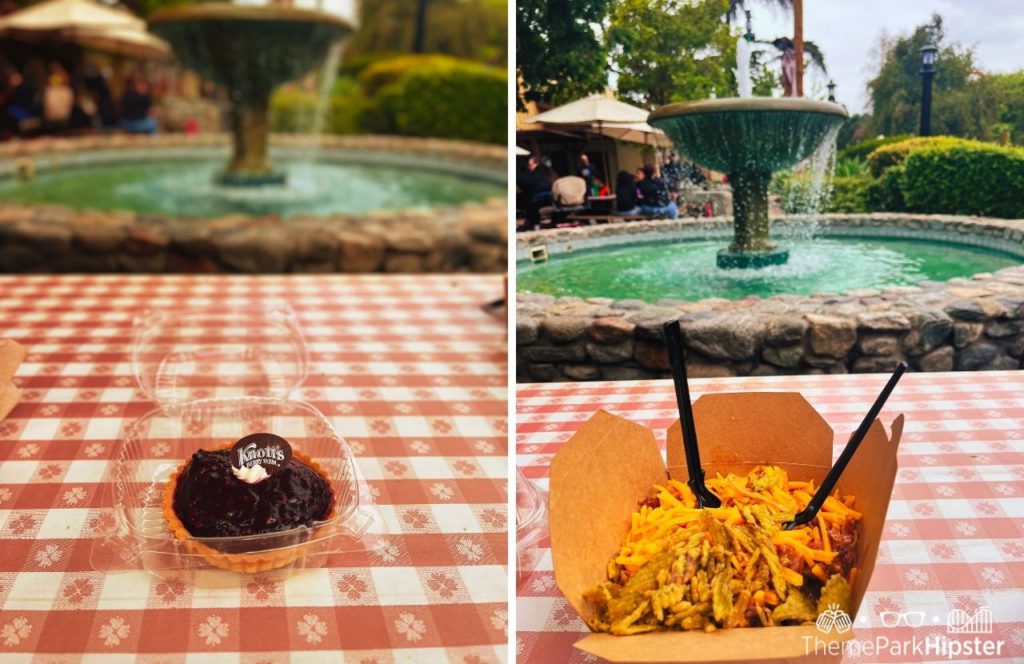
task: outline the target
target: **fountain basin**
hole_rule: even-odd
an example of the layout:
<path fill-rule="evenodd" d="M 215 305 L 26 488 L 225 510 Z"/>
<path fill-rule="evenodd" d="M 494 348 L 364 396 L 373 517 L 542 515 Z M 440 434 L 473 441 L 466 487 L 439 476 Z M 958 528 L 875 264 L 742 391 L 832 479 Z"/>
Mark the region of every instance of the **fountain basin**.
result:
<path fill-rule="evenodd" d="M 910 286 L 923 281 L 944 281 L 1024 263 L 1024 234 L 997 220 L 890 214 L 865 215 L 821 215 L 815 239 L 799 238 L 803 216 L 773 218 L 783 248 L 792 249 L 789 263 L 756 269 L 714 270 L 718 246 L 731 232 L 729 218 L 641 222 L 517 234 L 518 288 L 523 291 L 584 298 L 635 299 L 653 303 L 663 300 L 698 301 L 710 298 L 733 300 L 781 295 L 806 297 L 825 292 L 839 295 L 850 290 Z M 550 259 L 545 263 L 530 263 L 530 249 L 543 244 Z"/>
<path fill-rule="evenodd" d="M 718 244 L 732 231 L 729 218 L 638 222 L 517 234 L 517 381 L 628 380 L 671 377 L 660 331 L 665 320 L 682 320 L 690 377 L 865 372 L 888 372 L 903 360 L 915 371 L 1020 369 L 1024 358 L 1024 311 L 1019 294 L 1024 283 L 1024 235 L 1018 221 L 955 216 L 875 213 L 819 216 L 820 238 L 804 246 L 787 265 L 759 270 L 710 270 Z M 595 275 L 611 286 L 615 270 L 674 269 L 656 289 L 626 273 L 618 290 L 586 290 Z M 893 250 L 908 246 L 933 254 L 932 278 L 894 272 L 904 260 Z M 636 265 L 587 264 L 601 252 L 636 252 Z M 804 217 L 773 218 L 774 227 L 783 232 L 804 222 Z M 531 264 L 529 255 L 540 245 L 552 257 L 547 264 Z M 811 267 L 811 278 L 799 284 L 802 267 Z M 662 251 L 661 262 L 638 254 Z M 752 288 L 772 281 L 778 288 Z M 835 258 L 844 254 L 853 259 L 845 264 Z M 959 259 L 973 256 L 969 265 Z"/>
<path fill-rule="evenodd" d="M 228 136 L 164 134 L 153 137 L 122 135 L 40 140 L 0 145 L 0 233 L 0 272 L 465 272 L 505 272 L 507 268 L 507 151 L 505 147 L 449 140 L 383 136 L 274 136 L 275 155 L 285 161 L 319 150 L 319 166 L 359 174 L 379 173 L 381 169 L 469 184 L 476 195 L 416 204 L 364 193 L 348 213 L 326 210 L 330 197 L 290 195 L 303 181 L 304 165 L 296 166 L 296 177 L 286 188 L 216 188 L 207 177 L 230 148 Z M 195 191 L 185 185 L 141 201 L 135 210 L 126 198 L 111 202 L 119 179 L 115 176 L 108 191 L 88 192 L 89 201 L 70 194 L 63 205 L 47 195 L 35 203 L 9 193 L 23 185 L 50 184 L 62 179 L 71 187 L 78 187 L 76 173 L 100 175 L 141 169 L 175 169 L 193 164 L 202 158 L 207 175 L 196 173 Z M 207 214 L 185 215 L 166 210 L 166 205 L 205 205 L 238 202 L 230 211 L 214 210 Z M 20 182 L 18 173 L 36 172 L 37 181 Z M 268 211 L 266 204 L 284 204 Z"/>
<path fill-rule="evenodd" d="M 274 90 L 283 83 L 299 78 L 323 64 L 330 48 L 352 32 L 351 24 L 337 16 L 321 12 L 280 6 L 247 6 L 222 3 L 209 3 L 167 9 L 157 12 L 150 20 L 150 29 L 169 42 L 181 64 L 227 89 L 230 106 L 230 119 L 234 142 L 233 156 L 218 181 L 224 186 L 260 186 L 285 183 L 285 173 L 272 167 L 267 157 L 267 140 L 269 129 L 269 100 Z"/>
<path fill-rule="evenodd" d="M 770 238 L 768 214 L 768 188 L 773 172 L 789 168 L 810 156 L 841 125 L 847 114 L 842 105 L 799 98 L 773 98 L 753 97 L 715 99 L 665 105 L 650 113 L 649 123 L 666 132 L 680 152 L 701 166 L 726 173 L 733 188 L 734 218 L 734 239 L 716 263 L 719 268 L 730 269 L 776 265 L 786 260 L 785 253 L 777 250 Z"/>
<path fill-rule="evenodd" d="M 753 97 L 716 99 L 671 104 L 660 107 L 650 114 L 649 123 L 665 132 L 682 153 L 704 167 L 728 174 L 739 172 L 771 173 L 789 168 L 810 156 L 830 131 L 839 126 L 847 116 L 846 110 L 839 104 L 800 98 L 780 98 Z"/>

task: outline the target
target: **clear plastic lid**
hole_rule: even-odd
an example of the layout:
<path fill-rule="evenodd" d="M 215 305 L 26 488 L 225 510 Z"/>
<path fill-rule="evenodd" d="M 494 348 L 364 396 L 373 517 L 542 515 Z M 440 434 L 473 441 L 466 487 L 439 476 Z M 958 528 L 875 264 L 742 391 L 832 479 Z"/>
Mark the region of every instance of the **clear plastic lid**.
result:
<path fill-rule="evenodd" d="M 136 319 L 132 359 L 133 369 L 139 386 L 147 396 L 162 407 L 171 408 L 189 401 L 206 398 L 267 397 L 282 399 L 305 380 L 308 368 L 308 353 L 295 313 L 287 306 L 221 309 L 208 308 L 174 311 L 147 312 Z"/>
<path fill-rule="evenodd" d="M 144 569 L 157 574 L 217 569 L 246 573 L 322 566 L 329 556 L 365 551 L 373 537 L 370 527 L 383 522 L 347 443 L 322 413 L 310 404 L 286 399 L 290 392 L 301 385 L 308 371 L 308 353 L 293 310 L 283 306 L 228 310 L 200 309 L 146 313 L 137 319 L 132 354 L 134 371 L 141 389 L 155 402 L 155 409 L 127 425 L 105 477 L 106 505 L 96 522 L 91 559 L 96 570 Z M 183 470 L 197 450 L 225 449 L 244 436 L 261 432 L 272 432 L 288 441 L 296 457 L 323 477 L 332 491 L 332 510 L 325 519 L 283 531 L 232 537 L 192 537 L 171 507 L 177 473 Z"/>
<path fill-rule="evenodd" d="M 539 559 L 539 543 L 547 532 L 547 509 L 544 497 L 538 487 L 517 468 L 516 473 L 516 528 L 517 550 L 517 579 L 520 583 L 532 573 Z"/>

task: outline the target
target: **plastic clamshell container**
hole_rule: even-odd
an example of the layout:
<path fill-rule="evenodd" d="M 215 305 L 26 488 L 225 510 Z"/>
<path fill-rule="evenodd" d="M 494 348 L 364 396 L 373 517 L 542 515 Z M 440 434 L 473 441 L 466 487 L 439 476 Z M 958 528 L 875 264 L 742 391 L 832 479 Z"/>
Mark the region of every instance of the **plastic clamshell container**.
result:
<path fill-rule="evenodd" d="M 536 485 L 517 468 L 516 473 L 516 528 L 517 584 L 526 580 L 535 569 L 540 557 L 539 543 L 547 531 L 547 509 L 544 498 Z"/>
<path fill-rule="evenodd" d="M 294 313 L 285 306 L 236 311 L 194 310 L 144 315 L 137 320 L 132 364 L 140 387 L 158 406 L 127 426 L 108 471 L 106 485 L 111 494 L 112 520 L 93 548 L 93 565 L 100 569 L 143 569 L 156 573 L 219 568 L 243 573 L 322 566 L 327 555 L 365 550 L 364 535 L 376 517 L 371 498 L 360 477 L 350 448 L 324 415 L 312 405 L 285 398 L 305 379 L 309 357 Z M 299 458 L 305 454 L 325 477 L 334 495 L 335 507 L 329 519 L 284 531 L 236 537 L 182 537 L 172 532 L 164 515 L 164 494 L 171 476 L 199 450 L 228 446 L 248 434 L 266 431 L 287 439 Z"/>

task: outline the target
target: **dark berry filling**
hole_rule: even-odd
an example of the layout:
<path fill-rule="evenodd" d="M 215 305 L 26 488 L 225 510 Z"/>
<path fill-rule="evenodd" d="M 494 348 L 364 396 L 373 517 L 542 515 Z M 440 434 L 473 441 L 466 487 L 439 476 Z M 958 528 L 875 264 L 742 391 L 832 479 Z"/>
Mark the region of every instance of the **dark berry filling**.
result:
<path fill-rule="evenodd" d="M 333 500 L 332 493 L 324 477 L 294 458 L 283 468 L 258 483 L 249 484 L 233 476 L 229 450 L 197 451 L 178 480 L 173 502 L 174 511 L 190 533 L 197 537 L 242 536 L 278 532 L 324 520 L 330 512 Z"/>

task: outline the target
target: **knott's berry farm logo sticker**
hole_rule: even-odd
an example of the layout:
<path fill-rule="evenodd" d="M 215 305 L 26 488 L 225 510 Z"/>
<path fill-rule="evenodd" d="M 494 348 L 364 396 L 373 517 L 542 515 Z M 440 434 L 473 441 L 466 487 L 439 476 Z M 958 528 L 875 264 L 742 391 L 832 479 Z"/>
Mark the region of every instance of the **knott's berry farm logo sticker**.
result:
<path fill-rule="evenodd" d="M 292 458 L 292 450 L 288 441 L 281 437 L 271 433 L 255 433 L 243 437 L 234 444 L 231 450 L 231 458 L 232 466 L 239 469 L 251 468 L 256 465 L 261 465 L 269 475 L 284 468 Z"/>

